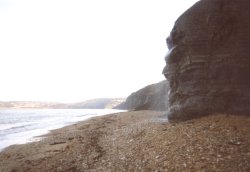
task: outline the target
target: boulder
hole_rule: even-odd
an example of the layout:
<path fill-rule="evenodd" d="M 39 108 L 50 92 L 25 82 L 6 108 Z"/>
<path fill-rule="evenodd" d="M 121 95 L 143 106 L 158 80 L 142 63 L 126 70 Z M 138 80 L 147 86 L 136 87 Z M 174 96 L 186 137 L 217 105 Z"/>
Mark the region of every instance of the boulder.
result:
<path fill-rule="evenodd" d="M 199 117 L 210 114 L 215 113 L 244 114 L 250 114 L 250 21 L 250 1 L 244 0 L 201 0 L 194 5 L 178 18 L 167 40 L 169 51 L 165 58 L 166 64 L 163 73 L 168 80 L 170 85 L 169 104 L 169 121 L 181 121 Z"/>
<path fill-rule="evenodd" d="M 125 102 L 121 104 L 116 107 L 117 109 L 136 110 L 156 110 L 163 111 L 167 110 L 168 106 L 168 83 L 166 80 L 155 84 L 149 85 L 133 93 L 129 96 L 127 98 Z"/>

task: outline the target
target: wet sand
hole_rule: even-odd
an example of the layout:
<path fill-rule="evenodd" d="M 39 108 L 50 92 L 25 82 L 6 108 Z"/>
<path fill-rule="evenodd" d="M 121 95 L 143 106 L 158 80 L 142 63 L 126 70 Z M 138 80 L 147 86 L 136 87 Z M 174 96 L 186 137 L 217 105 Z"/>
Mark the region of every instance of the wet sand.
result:
<path fill-rule="evenodd" d="M 98 117 L 59 129 L 53 131 L 45 136 L 41 141 L 20 145 L 11 146 L 0 153 L 0 172 L 25 172 L 30 171 L 34 172 L 47 171 L 53 172 L 58 171 L 101 171 L 105 172 L 114 171 L 215 171 L 250 171 L 250 118 L 245 116 L 236 116 L 219 114 L 179 123 L 169 124 L 162 116 L 165 112 L 149 111 L 134 111 Z"/>

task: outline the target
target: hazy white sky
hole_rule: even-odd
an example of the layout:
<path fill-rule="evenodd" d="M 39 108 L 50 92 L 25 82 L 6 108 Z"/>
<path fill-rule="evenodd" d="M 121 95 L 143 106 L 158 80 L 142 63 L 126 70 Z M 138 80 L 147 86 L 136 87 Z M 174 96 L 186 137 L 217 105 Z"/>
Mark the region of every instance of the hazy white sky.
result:
<path fill-rule="evenodd" d="M 81 101 L 86 99 L 102 97 L 126 97 L 131 93 L 147 85 L 163 80 L 164 78 L 161 73 L 165 63 L 163 58 L 167 52 L 167 48 L 165 40 L 172 28 L 175 20 L 187 9 L 198 0 L 77 0 L 0 0 L 0 101 L 17 100 L 28 100 L 51 101 L 74 102 Z"/>

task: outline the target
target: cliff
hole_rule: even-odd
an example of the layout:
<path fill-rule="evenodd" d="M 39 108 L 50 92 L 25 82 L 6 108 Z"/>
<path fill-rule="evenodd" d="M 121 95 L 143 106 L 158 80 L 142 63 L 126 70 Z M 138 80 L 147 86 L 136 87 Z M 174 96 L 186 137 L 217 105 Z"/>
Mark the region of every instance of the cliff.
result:
<path fill-rule="evenodd" d="M 68 105 L 69 108 L 78 109 L 111 109 L 118 105 L 119 104 L 125 100 L 122 98 L 98 98 L 100 99 L 95 99 L 87 100 L 83 102 L 71 104 Z"/>
<path fill-rule="evenodd" d="M 160 110 L 162 111 L 167 110 L 168 106 L 168 82 L 166 81 L 161 81 L 161 82 L 147 86 L 133 93 L 129 96 L 127 98 L 125 102 L 121 104 L 114 108 L 120 109 L 135 110 Z"/>
<path fill-rule="evenodd" d="M 167 40 L 169 51 L 165 58 L 166 64 L 163 73 L 170 83 L 170 87 L 169 104 L 170 104 L 169 117 L 170 121 L 177 121 L 186 120 L 199 117 L 205 115 L 216 113 L 241 114 L 250 114 L 250 67 L 250 22 L 249 18 L 250 14 L 250 1 L 242 0 L 201 0 L 179 17 L 174 26 Z"/>

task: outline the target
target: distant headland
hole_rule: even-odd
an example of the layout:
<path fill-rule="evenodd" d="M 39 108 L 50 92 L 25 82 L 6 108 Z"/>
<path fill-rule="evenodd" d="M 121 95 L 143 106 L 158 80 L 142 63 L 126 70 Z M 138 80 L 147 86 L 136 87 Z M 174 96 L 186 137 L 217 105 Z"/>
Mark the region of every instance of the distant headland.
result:
<path fill-rule="evenodd" d="M 67 103 L 49 102 L 29 101 L 10 101 L 6 102 L 4 101 L 0 101 L 0 108 L 17 108 L 15 109 L 24 108 L 33 108 L 52 109 L 112 109 L 116 106 L 123 102 L 126 99 L 122 98 L 99 98 L 97 99 L 93 99 L 75 103 Z"/>

